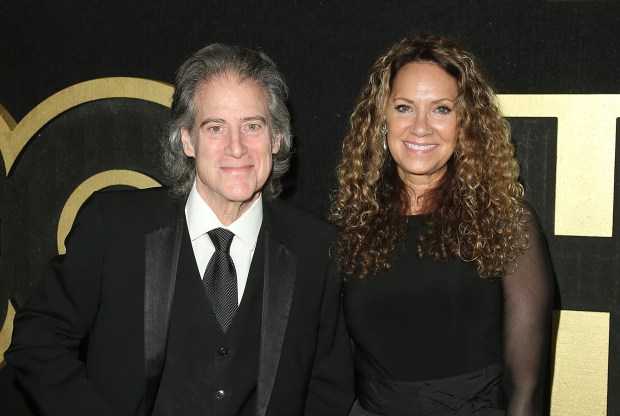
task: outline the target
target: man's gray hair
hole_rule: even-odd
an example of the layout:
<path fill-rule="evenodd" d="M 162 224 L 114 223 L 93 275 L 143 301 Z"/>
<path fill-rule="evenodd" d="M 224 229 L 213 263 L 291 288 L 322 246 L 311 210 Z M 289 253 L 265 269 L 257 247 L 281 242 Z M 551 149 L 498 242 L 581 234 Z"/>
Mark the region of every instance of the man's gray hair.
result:
<path fill-rule="evenodd" d="M 273 166 L 271 174 L 262 191 L 264 198 L 275 198 L 282 190 L 281 178 L 288 170 L 292 149 L 292 138 L 290 116 L 286 103 L 288 96 L 288 89 L 282 75 L 273 61 L 261 50 L 232 45 L 212 44 L 195 53 L 183 63 L 177 72 L 167 136 L 163 138 L 163 158 L 165 171 L 177 196 L 186 197 L 189 193 L 196 176 L 195 160 L 185 155 L 181 138 L 181 128 L 187 129 L 192 137 L 196 108 L 194 100 L 199 85 L 219 76 L 226 75 L 238 76 L 242 80 L 251 79 L 264 89 L 268 96 L 268 104 L 271 145 L 280 137 L 280 149 L 273 157 Z"/>

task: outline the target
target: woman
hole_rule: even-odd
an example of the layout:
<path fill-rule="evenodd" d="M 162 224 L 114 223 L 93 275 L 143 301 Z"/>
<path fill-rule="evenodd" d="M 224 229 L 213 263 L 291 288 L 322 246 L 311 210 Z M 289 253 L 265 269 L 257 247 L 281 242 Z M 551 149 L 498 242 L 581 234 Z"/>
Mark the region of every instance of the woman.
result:
<path fill-rule="evenodd" d="M 339 189 L 332 207 L 332 218 L 340 225 L 339 248 L 344 282 L 344 308 L 347 325 L 355 347 L 358 401 L 350 415 L 535 415 L 544 413 L 544 384 L 549 343 L 553 275 L 542 232 L 533 209 L 526 203 L 508 127 L 499 110 L 495 95 L 476 66 L 472 56 L 442 37 L 413 35 L 402 40 L 376 61 L 367 84 L 351 117 L 351 130 L 344 140 L 343 159 L 338 169 Z"/>

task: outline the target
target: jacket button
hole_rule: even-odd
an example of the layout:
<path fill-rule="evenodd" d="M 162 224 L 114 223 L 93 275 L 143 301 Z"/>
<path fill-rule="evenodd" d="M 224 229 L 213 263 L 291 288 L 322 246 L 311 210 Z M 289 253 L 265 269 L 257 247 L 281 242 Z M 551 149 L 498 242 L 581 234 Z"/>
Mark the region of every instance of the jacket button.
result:
<path fill-rule="evenodd" d="M 228 352 L 228 349 L 224 347 L 221 347 L 219 350 L 219 354 L 222 356 L 227 356 Z"/>
<path fill-rule="evenodd" d="M 216 397 L 217 399 L 221 399 L 223 398 L 225 394 L 224 390 L 218 390 L 216 393 Z"/>

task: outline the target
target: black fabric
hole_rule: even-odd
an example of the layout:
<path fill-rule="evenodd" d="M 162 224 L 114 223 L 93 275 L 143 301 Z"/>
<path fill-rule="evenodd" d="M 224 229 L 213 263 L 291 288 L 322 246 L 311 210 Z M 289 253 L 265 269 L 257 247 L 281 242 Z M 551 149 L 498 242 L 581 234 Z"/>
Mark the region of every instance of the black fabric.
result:
<path fill-rule="evenodd" d="M 179 219 L 168 227 L 161 228 L 145 235 L 145 284 L 144 307 L 144 330 L 145 374 L 146 378 L 144 403 L 145 414 L 151 415 L 162 374 L 166 351 L 166 339 L 169 327 L 169 319 L 175 285 L 175 279 L 181 238 L 181 234 L 185 227 L 185 219 Z"/>
<path fill-rule="evenodd" d="M 0 404 L 2 409 L 0 414 L 14 416 L 35 416 L 27 397 L 18 384 L 13 369 L 9 366 L 4 366 L 0 363 Z"/>
<path fill-rule="evenodd" d="M 224 332 L 226 332 L 235 315 L 238 304 L 238 299 L 237 278 L 235 266 L 229 251 L 234 235 L 232 232 L 223 228 L 217 228 L 207 232 L 215 248 L 215 251 L 209 261 L 202 281 L 209 300 L 220 326 Z"/>
<path fill-rule="evenodd" d="M 424 415 L 447 416 L 451 415 L 460 416 L 503 416 L 505 413 L 503 409 L 501 387 L 501 364 L 496 364 L 471 373 L 449 378 L 416 382 L 398 382 L 390 380 L 386 380 L 361 372 L 357 373 L 356 382 L 359 404 L 362 409 L 377 415 L 394 416 L 420 416 Z M 352 413 L 359 413 L 359 410 Z"/>
<path fill-rule="evenodd" d="M 443 378 L 467 373 L 500 361 L 502 356 L 502 287 L 499 280 L 489 281 L 477 278 L 475 264 L 452 260 L 440 263 L 426 257 L 420 258 L 415 254 L 418 236 L 423 223 L 423 217 L 409 217 L 409 230 L 406 241 L 405 252 L 387 273 L 367 280 L 352 279 L 346 283 L 344 291 L 345 316 L 350 333 L 356 345 L 355 368 L 383 379 L 410 382 Z"/>
<path fill-rule="evenodd" d="M 541 415 L 545 413 L 543 407 L 548 360 L 550 353 L 550 344 L 554 280 L 554 274 L 548 251 L 546 239 L 535 212 L 530 207 L 531 219 L 527 224 L 527 230 L 529 234 L 529 248 L 516 259 L 502 280 L 504 312 L 503 327 L 503 352 L 504 362 L 503 385 L 504 393 L 507 399 L 507 414 L 524 414 Z"/>
<path fill-rule="evenodd" d="M 408 232 L 404 254 L 397 259 L 390 271 L 375 278 L 349 280 L 344 287 L 344 308 L 348 328 L 355 345 L 355 365 L 357 370 L 376 378 L 398 382 L 415 382 L 453 377 L 470 373 L 497 363 L 503 363 L 502 387 L 508 409 L 520 407 L 528 414 L 542 413 L 546 363 L 549 350 L 553 276 L 543 234 L 533 210 L 527 226 L 530 247 L 515 260 L 504 277 L 494 280 L 485 280 L 477 277 L 474 264 L 456 260 L 438 262 L 426 257 L 419 258 L 415 253 L 418 235 L 424 225 L 422 216 L 411 216 L 408 221 Z"/>
<path fill-rule="evenodd" d="M 259 372 L 258 382 L 260 387 L 258 392 L 257 405 L 257 415 L 266 414 L 270 401 L 282 353 L 286 332 L 289 327 L 288 320 L 290 313 L 297 275 L 298 254 L 289 249 L 270 232 L 265 230 L 265 252 L 264 261 L 260 263 L 264 268 L 264 282 L 260 358 L 261 366 Z M 270 223 L 274 220 L 265 212 L 266 229 L 270 229 Z"/>
<path fill-rule="evenodd" d="M 195 261 L 189 236 L 185 233 L 182 241 L 177 278 L 177 283 L 170 322 L 167 353 L 161 384 L 153 415 L 188 415 L 252 416 L 256 414 L 256 398 L 261 322 L 263 271 L 264 243 L 264 233 L 260 233 L 255 255 L 256 260 L 252 263 L 245 292 L 235 316 L 225 334 L 222 329 L 201 286 L 201 279 Z"/>
<path fill-rule="evenodd" d="M 145 273 L 156 264 L 163 265 L 155 274 L 168 272 L 179 258 L 173 249 L 187 233 L 163 232 L 174 228 L 184 217 L 184 201 L 172 198 L 167 189 L 98 192 L 86 203 L 78 215 L 66 242 L 67 254 L 54 258 L 30 300 L 16 312 L 12 344 L 4 355 L 29 397 L 42 413 L 48 415 L 145 415 L 145 342 L 145 320 L 167 322 L 178 302 L 172 302 L 172 308 L 163 307 L 152 310 L 153 317 L 145 317 Z M 261 329 L 256 398 L 256 416 L 340 416 L 347 413 L 353 401 L 353 374 L 350 346 L 340 308 L 340 285 L 334 264 L 329 257 L 329 246 L 335 237 L 335 230 L 316 216 L 274 201 L 264 204 L 264 257 L 252 259 L 264 274 L 263 298 L 265 306 L 259 314 L 251 314 L 247 322 L 256 322 Z M 146 237 L 161 229 L 163 252 L 149 253 L 161 260 L 146 262 Z M 194 259 L 182 263 L 192 263 L 195 287 L 190 291 L 203 297 L 203 317 L 213 314 L 207 300 Z M 150 291 L 149 302 L 165 305 L 170 302 L 170 289 Z M 165 357 L 169 347 L 166 333 L 159 345 L 148 345 L 153 357 Z M 80 360 L 80 346 L 88 339 L 86 362 Z M 186 338 L 191 342 L 194 334 L 188 332 Z M 156 381 L 159 375 L 154 372 L 151 379 Z M 189 302 L 182 307 L 193 308 Z M 230 330 L 234 332 L 235 318 Z"/>

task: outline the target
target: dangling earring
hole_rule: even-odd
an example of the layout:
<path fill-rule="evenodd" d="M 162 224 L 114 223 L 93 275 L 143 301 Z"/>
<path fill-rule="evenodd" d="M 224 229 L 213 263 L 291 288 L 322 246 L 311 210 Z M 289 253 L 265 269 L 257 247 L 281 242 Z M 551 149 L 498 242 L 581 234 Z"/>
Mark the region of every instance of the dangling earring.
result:
<path fill-rule="evenodd" d="M 387 124 L 388 123 L 384 122 L 381 128 L 381 132 L 383 141 L 383 146 L 384 150 L 387 150 L 387 133 L 388 131 Z"/>

